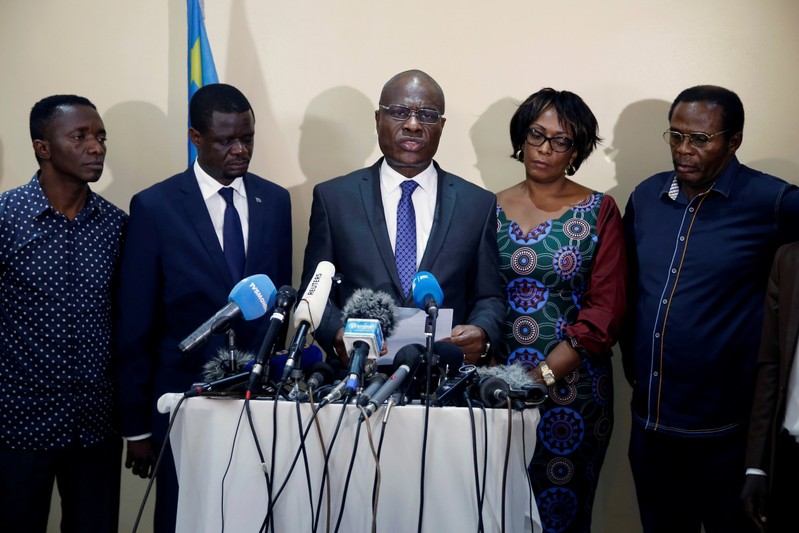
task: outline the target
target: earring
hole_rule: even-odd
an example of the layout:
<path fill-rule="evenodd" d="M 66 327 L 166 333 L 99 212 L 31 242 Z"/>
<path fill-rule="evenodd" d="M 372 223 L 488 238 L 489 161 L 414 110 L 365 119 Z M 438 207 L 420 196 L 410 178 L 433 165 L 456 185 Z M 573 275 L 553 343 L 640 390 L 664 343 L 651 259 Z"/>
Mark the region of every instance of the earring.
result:
<path fill-rule="evenodd" d="M 577 169 L 575 168 L 573 164 L 569 164 L 569 165 L 566 172 L 567 175 L 571 176 L 575 174 Z"/>
<path fill-rule="evenodd" d="M 521 162 L 523 162 L 523 151 L 520 149 L 516 151 L 514 155 L 517 160 Z"/>

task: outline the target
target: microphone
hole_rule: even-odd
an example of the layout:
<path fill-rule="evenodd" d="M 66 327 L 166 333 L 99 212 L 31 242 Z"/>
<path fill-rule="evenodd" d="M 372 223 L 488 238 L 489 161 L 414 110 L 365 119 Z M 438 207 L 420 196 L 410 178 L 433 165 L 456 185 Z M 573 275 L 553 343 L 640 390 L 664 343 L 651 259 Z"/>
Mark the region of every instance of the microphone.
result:
<path fill-rule="evenodd" d="M 332 382 L 335 372 L 331 365 L 323 361 L 318 361 L 313 364 L 309 370 L 309 374 L 306 380 L 306 388 L 312 391 L 331 382 Z"/>
<path fill-rule="evenodd" d="M 235 390 L 237 386 L 246 383 L 254 363 L 254 355 L 250 352 L 235 350 L 234 355 L 236 363 L 236 368 L 241 368 L 240 372 L 230 371 L 230 356 L 227 350 L 220 348 L 215 356 L 203 365 L 202 377 L 203 381 L 192 385 L 192 388 L 184 393 L 185 397 L 201 396 L 207 393 L 215 393 Z"/>
<path fill-rule="evenodd" d="M 479 376 L 474 365 L 465 365 L 460 368 L 458 374 L 454 377 L 446 380 L 438 389 L 435 393 L 435 399 L 432 405 L 443 406 L 450 405 L 461 406 L 463 398 L 465 394 L 471 386 L 479 381 Z"/>
<path fill-rule="evenodd" d="M 400 349 L 395 356 L 394 360 L 396 367 L 395 371 L 377 391 L 372 397 L 364 408 L 364 413 L 360 416 L 361 420 L 370 417 L 380 406 L 383 402 L 397 390 L 409 374 L 415 372 L 421 361 L 424 348 L 421 344 L 410 344 Z"/>
<path fill-rule="evenodd" d="M 288 354 L 282 374 L 281 381 L 287 380 L 296 363 L 297 355 L 305 344 L 307 334 L 314 331 L 322 319 L 332 285 L 332 279 L 335 273 L 335 268 L 333 264 L 327 261 L 320 261 L 302 297 L 298 303 L 294 313 L 294 325 L 296 332 L 288 350 Z"/>
<path fill-rule="evenodd" d="M 221 347 L 217 352 L 216 356 L 213 357 L 204 364 L 201 376 L 203 383 L 213 382 L 231 375 L 240 373 L 246 371 L 247 375 L 254 364 L 255 355 L 252 352 L 239 350 L 234 350 L 233 354 L 236 365 L 235 369 L 231 369 L 229 351 Z M 237 371 L 236 369 L 242 369 Z"/>
<path fill-rule="evenodd" d="M 297 360 L 300 364 L 292 370 L 302 370 L 304 374 L 316 363 L 324 360 L 323 352 L 317 345 L 305 345 L 298 353 Z M 284 368 L 285 368 L 289 353 L 289 350 L 282 350 L 275 353 L 269 361 L 269 375 L 281 376 Z"/>
<path fill-rule="evenodd" d="M 362 392 L 357 402 L 357 406 L 366 406 L 372 397 L 381 387 L 387 381 L 387 376 L 383 373 L 375 373 L 370 379 L 368 385 Z"/>
<path fill-rule="evenodd" d="M 253 320 L 264 315 L 268 309 L 272 307 L 274 303 L 276 292 L 275 286 L 269 277 L 263 274 L 259 274 L 244 278 L 234 286 L 228 297 L 228 303 L 214 315 L 178 344 L 180 351 L 184 353 L 193 349 L 208 338 L 212 334 L 224 330 L 235 317 L 242 315 L 246 321 Z"/>
<path fill-rule="evenodd" d="M 420 271 L 414 277 L 412 283 L 412 292 L 414 301 L 417 307 L 423 310 L 431 317 L 437 317 L 439 308 L 443 302 L 443 292 L 435 277 L 431 273 L 424 271 Z"/>
<path fill-rule="evenodd" d="M 256 356 L 255 363 L 250 374 L 247 390 L 247 398 L 257 382 L 260 380 L 265 360 L 270 356 L 286 315 L 288 314 L 296 299 L 296 291 L 293 287 L 287 286 L 282 286 L 278 292 L 275 302 L 275 308 L 269 321 L 268 328 L 260 348 Z"/>
<path fill-rule="evenodd" d="M 479 394 L 480 398 L 487 407 L 500 407 L 506 403 L 509 397 L 510 392 L 510 388 L 507 382 L 497 377 L 491 377 L 481 380 L 479 386 Z"/>
<path fill-rule="evenodd" d="M 440 369 L 442 377 L 453 377 L 457 375 L 459 369 L 463 366 L 464 360 L 464 353 L 462 349 L 448 342 L 440 341 L 433 342 L 433 349 L 434 357 L 437 359 L 436 366 Z"/>
<path fill-rule="evenodd" d="M 517 408 L 533 407 L 542 403 L 546 400 L 548 393 L 546 385 L 536 382 L 523 365 L 516 363 L 509 365 L 499 365 L 491 367 L 482 367 L 477 371 L 482 381 L 478 392 L 479 398 L 490 407 L 494 407 L 493 402 L 483 397 L 483 381 L 496 378 L 507 384 L 507 390 L 503 389 L 511 399 L 518 403 Z M 497 399 L 497 394 L 494 389 L 489 389 L 490 395 Z M 500 405 L 506 404 L 504 398 Z"/>
<path fill-rule="evenodd" d="M 382 350 L 384 337 L 389 337 L 393 332 L 398 321 L 398 311 L 392 297 L 384 292 L 367 289 L 358 289 L 351 296 L 342 310 L 342 316 L 345 320 L 344 339 L 345 348 L 351 353 L 349 375 L 346 381 L 346 389 L 351 394 L 357 389 L 359 378 L 367 359 L 376 359 Z"/>

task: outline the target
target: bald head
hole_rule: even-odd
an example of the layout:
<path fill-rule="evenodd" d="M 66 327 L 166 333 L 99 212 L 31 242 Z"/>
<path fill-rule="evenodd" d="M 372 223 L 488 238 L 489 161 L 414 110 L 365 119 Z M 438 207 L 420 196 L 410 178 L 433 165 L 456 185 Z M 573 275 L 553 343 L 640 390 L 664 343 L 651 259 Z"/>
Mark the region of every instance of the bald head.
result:
<path fill-rule="evenodd" d="M 427 88 L 430 94 L 435 100 L 431 103 L 436 103 L 436 109 L 443 115 L 445 111 L 445 99 L 443 91 L 440 85 L 428 74 L 420 70 L 412 69 L 397 74 L 387 81 L 383 87 L 380 98 L 380 103 L 387 103 L 396 90 L 416 86 L 423 86 Z"/>

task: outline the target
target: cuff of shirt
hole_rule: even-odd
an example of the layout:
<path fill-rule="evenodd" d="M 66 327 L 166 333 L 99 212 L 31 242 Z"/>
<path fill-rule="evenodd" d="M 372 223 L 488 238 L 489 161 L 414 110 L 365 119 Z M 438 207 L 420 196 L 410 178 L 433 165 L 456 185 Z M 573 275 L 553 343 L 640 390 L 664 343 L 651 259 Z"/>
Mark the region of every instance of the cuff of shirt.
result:
<path fill-rule="evenodd" d="M 762 470 L 755 468 L 747 468 L 745 474 L 748 475 L 754 475 L 767 476 L 766 472 Z"/>

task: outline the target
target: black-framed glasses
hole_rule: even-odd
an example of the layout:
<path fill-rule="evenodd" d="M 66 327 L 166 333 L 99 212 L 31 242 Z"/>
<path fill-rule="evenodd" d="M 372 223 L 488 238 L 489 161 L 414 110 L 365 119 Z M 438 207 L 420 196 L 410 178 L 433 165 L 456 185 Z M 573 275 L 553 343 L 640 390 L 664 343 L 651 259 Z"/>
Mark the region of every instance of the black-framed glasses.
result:
<path fill-rule="evenodd" d="M 566 152 L 572 148 L 574 144 L 574 140 L 570 138 L 561 136 L 551 137 L 547 137 L 540 132 L 532 128 L 528 128 L 526 136 L 526 142 L 530 145 L 536 147 L 542 146 L 548 140 L 552 150 L 556 152 Z"/>
<path fill-rule="evenodd" d="M 412 109 L 406 106 L 395 104 L 387 105 L 379 104 L 379 108 L 386 110 L 390 118 L 400 121 L 407 121 L 413 114 L 421 124 L 436 124 L 442 116 L 442 114 L 436 110 L 427 108 L 416 109 Z"/>
<path fill-rule="evenodd" d="M 681 145 L 686 137 L 692 146 L 697 147 L 703 147 L 715 137 L 727 132 L 729 130 L 725 130 L 712 134 L 708 134 L 701 132 L 682 133 L 675 130 L 668 130 L 663 133 L 663 138 L 669 145 L 673 147 Z"/>

